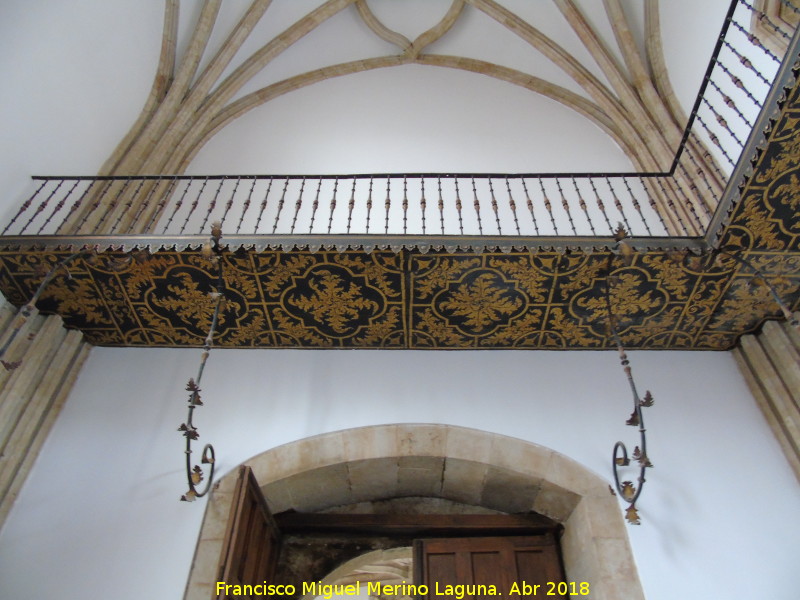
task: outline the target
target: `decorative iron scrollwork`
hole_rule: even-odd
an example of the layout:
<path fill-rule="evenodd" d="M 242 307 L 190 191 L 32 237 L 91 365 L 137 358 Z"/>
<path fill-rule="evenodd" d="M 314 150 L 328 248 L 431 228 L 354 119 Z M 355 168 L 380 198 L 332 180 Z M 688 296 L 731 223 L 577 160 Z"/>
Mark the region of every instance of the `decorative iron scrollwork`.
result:
<path fill-rule="evenodd" d="M 636 503 L 644 487 L 646 469 L 653 466 L 648 457 L 647 451 L 644 421 L 642 408 L 653 406 L 654 402 L 651 392 L 646 390 L 644 398 L 640 398 L 633 378 L 632 369 L 619 335 L 617 319 L 613 311 L 611 296 L 611 289 L 615 281 L 612 271 L 613 262 L 616 255 L 610 251 L 606 265 L 605 296 L 609 333 L 614 341 L 618 351 L 621 363 L 630 387 L 633 399 L 633 412 L 625 424 L 639 428 L 640 442 L 629 458 L 625 444 L 619 440 L 613 448 L 612 465 L 616 489 L 620 496 L 629 504 L 624 516 L 630 524 L 637 525 L 641 523 Z M 614 236 L 619 254 L 626 265 L 631 264 L 633 249 L 625 240 L 627 233 L 621 223 L 617 228 Z M 636 485 L 631 480 L 620 481 L 619 468 L 629 466 L 632 459 L 639 464 L 639 474 Z"/>
<path fill-rule="evenodd" d="M 214 306 L 210 327 L 204 342 L 200 363 L 196 377 L 189 379 L 185 390 L 190 392 L 188 403 L 188 416 L 186 422 L 181 424 L 178 430 L 186 438 L 185 463 L 188 491 L 181 497 L 181 501 L 193 501 L 207 494 L 213 482 L 215 463 L 215 453 L 212 444 L 206 444 L 203 448 L 200 462 L 204 465 L 210 465 L 207 479 L 204 486 L 200 486 L 206 476 L 201 466 L 192 464 L 192 441 L 199 439 L 199 433 L 193 422 L 193 415 L 196 408 L 203 405 L 200 395 L 200 384 L 206 363 L 212 347 L 224 294 L 222 250 L 220 243 L 221 235 L 221 225 L 213 222 L 210 242 L 203 247 L 203 254 L 216 268 L 216 279 L 215 290 L 210 293 Z"/>

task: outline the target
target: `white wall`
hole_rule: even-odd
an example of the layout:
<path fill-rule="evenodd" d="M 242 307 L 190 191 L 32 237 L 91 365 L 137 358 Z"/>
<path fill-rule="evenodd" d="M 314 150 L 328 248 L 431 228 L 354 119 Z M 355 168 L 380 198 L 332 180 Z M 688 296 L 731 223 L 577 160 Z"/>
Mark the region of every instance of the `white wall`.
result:
<path fill-rule="evenodd" d="M 86 598 L 180 598 L 186 579 L 204 504 L 183 505 L 182 438 L 175 430 L 185 417 L 184 382 L 195 372 L 199 351 L 95 349 L 0 535 L 0 597 L 27 600 Z M 612 445 L 618 438 L 634 445 L 636 432 L 623 424 L 630 410 L 627 387 L 614 353 L 214 351 L 204 383 L 206 406 L 196 416 L 202 439 L 216 444 L 223 473 L 252 455 L 279 444 L 323 432 L 362 425 L 396 422 L 434 422 L 468 426 L 531 440 L 560 451 L 608 478 Z M 654 469 L 641 502 L 644 524 L 630 532 L 642 579 L 650 600 L 794 598 L 798 502 L 797 485 L 728 354 L 633 353 L 636 379 L 653 390 L 658 404 L 647 415 Z M 87 174 L 95 172 L 136 117 L 147 93 L 156 63 L 162 7 L 159 1 L 103 0 L 44 1 L 6 0 L 0 3 L 0 123 L 0 222 L 24 198 L 30 174 Z M 344 88 L 336 83 L 283 100 L 284 117 L 263 109 L 211 142 L 192 167 L 196 171 L 320 171 L 344 169 L 337 157 L 375 158 L 378 162 L 347 164 L 347 171 L 419 169 L 411 159 L 456 158 L 453 163 L 424 161 L 425 169 L 536 170 L 577 168 L 578 150 L 587 149 L 585 169 L 627 168 L 617 148 L 587 143 L 593 129 L 582 130 L 581 145 L 555 151 L 539 133 L 546 124 L 563 133 L 581 122 L 559 116 L 509 130 L 503 114 L 491 123 L 471 115 L 497 103 L 491 86 L 475 97 L 464 93 L 448 118 L 475 123 L 467 134 L 481 133 L 481 153 L 496 162 L 469 163 L 481 155 L 466 142 L 450 139 L 457 153 L 447 153 L 437 144 L 380 143 L 381 153 L 353 153 L 353 147 L 379 143 L 377 138 L 364 138 L 385 115 L 357 132 Z M 667 43 L 693 56 L 682 36 L 711 20 L 676 20 L 667 29 Z M 374 91 L 385 101 L 424 101 L 419 88 L 406 89 Z M 340 116 L 340 130 L 321 119 L 301 127 L 303 112 L 293 108 Z M 347 145 L 307 151 L 325 133 L 324 140 L 347 140 Z M 661 3 L 681 16 L 690 0 Z M 487 126 L 503 135 L 486 142 Z M 693 85 L 682 79 L 676 83 L 680 93 Z M 545 140 L 537 152 L 528 146 L 540 138 Z M 703 2 L 702 7 L 726 5 L 727 1 Z M 508 101 L 520 107 L 515 89 Z M 448 87 L 445 79 L 427 83 Z"/>
<path fill-rule="evenodd" d="M 0 536 L 0 597 L 21 600 L 100 598 L 112 593 L 118 598 L 181 598 L 205 503 L 185 504 L 177 500 L 184 491 L 183 439 L 176 429 L 185 418 L 185 381 L 196 372 L 200 350 L 94 349 Z M 570 456 L 611 481 L 610 455 L 615 440 L 636 444 L 636 430 L 623 425 L 631 409 L 626 382 L 614 352 L 490 352 L 214 350 L 202 384 L 205 406 L 196 412 L 201 441 L 215 444 L 221 475 L 249 457 L 277 445 L 315 434 L 359 426 L 399 422 L 431 422 L 471 427 L 533 441 Z M 728 353 L 633 352 L 631 358 L 637 382 L 654 393 L 657 404 L 646 412 L 650 453 L 655 465 L 640 501 L 643 525 L 629 528 L 640 575 L 649 600 L 796 599 L 796 541 L 800 535 L 798 486 Z"/>
<path fill-rule="evenodd" d="M 158 56 L 163 8 L 160 2 L 105 2 L 94 0 L 76 0 L 68 2 L 5 0 L 0 3 L 0 75 L 4 84 L 0 87 L 0 191 L 0 222 L 6 223 L 8 210 L 19 206 L 31 189 L 30 175 L 94 174 L 137 117 L 148 94 Z"/>

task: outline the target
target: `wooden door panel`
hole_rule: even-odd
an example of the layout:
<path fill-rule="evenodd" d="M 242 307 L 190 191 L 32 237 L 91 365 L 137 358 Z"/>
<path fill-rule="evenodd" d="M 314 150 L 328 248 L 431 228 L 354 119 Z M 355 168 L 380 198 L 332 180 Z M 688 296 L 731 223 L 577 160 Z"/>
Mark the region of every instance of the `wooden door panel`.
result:
<path fill-rule="evenodd" d="M 545 582 L 558 582 L 562 581 L 560 562 L 557 554 L 557 550 L 555 546 L 548 546 L 535 549 L 520 550 L 515 553 L 517 576 L 520 581 L 534 582 L 538 583 Z"/>
<path fill-rule="evenodd" d="M 463 594 L 462 600 L 490 600 L 496 596 L 491 595 L 492 585 L 499 596 L 510 596 L 516 599 L 543 597 L 558 590 L 557 584 L 563 581 L 562 569 L 554 533 L 534 536 L 508 537 L 456 538 L 421 540 L 415 544 L 417 572 L 415 578 L 417 583 L 428 585 L 428 593 L 425 598 L 440 600 L 447 597 L 441 595 L 449 586 L 467 586 L 455 591 L 451 597 Z M 552 595 L 548 598 L 564 598 L 558 595 Z"/>
<path fill-rule="evenodd" d="M 459 580 L 457 565 L 456 561 L 457 557 L 455 553 L 437 553 L 426 555 L 425 562 L 425 568 L 427 572 L 437 573 L 437 580 L 444 585 L 449 584 L 456 584 Z"/>
<path fill-rule="evenodd" d="M 277 527 L 250 468 L 241 465 L 234 493 L 231 512 L 229 517 L 221 561 L 218 571 L 219 581 L 231 586 L 239 586 L 240 589 L 230 588 L 230 594 L 221 593 L 216 597 L 223 600 L 229 597 L 250 598 L 251 596 L 239 593 L 246 586 L 262 586 L 273 582 L 280 549 L 280 535 Z M 251 597 L 264 597 L 260 594 Z"/>

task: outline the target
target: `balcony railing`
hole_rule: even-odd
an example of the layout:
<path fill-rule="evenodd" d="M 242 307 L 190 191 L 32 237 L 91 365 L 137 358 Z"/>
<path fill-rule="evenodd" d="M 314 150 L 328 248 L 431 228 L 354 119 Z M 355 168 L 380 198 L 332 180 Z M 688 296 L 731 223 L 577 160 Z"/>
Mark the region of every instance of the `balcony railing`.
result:
<path fill-rule="evenodd" d="M 789 78 L 798 43 L 748 0 L 733 0 L 671 169 L 663 173 L 539 174 L 497 174 L 433 173 L 329 175 L 240 175 L 208 176 L 162 175 L 119 177 L 34 177 L 35 190 L 3 230 L 2 236 L 60 237 L 77 235 L 182 237 L 206 233 L 211 222 L 222 222 L 223 235 L 290 238 L 311 244 L 336 238 L 421 237 L 432 240 L 463 236 L 483 239 L 544 238 L 596 238 L 609 236 L 620 222 L 632 236 L 646 238 L 696 238 L 705 234 L 721 217 L 714 217 L 732 187 L 726 183 L 742 175 L 741 156 L 751 157 L 777 104 L 783 79 Z M 750 33 L 754 19 L 763 27 L 772 27 L 789 49 L 789 60 L 784 61 Z M 787 0 L 781 1 L 793 11 L 800 12 Z"/>

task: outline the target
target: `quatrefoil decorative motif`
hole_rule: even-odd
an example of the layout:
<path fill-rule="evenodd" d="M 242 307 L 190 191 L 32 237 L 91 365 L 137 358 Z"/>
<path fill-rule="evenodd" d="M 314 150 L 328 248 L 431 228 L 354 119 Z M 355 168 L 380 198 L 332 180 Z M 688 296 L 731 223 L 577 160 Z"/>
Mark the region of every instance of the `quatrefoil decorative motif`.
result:
<path fill-rule="evenodd" d="M 356 0 L 356 6 L 362 19 L 371 30 L 382 39 L 399 47 L 408 58 L 415 59 L 423 49 L 440 38 L 449 31 L 460 16 L 466 4 L 465 0 L 454 0 L 449 9 L 439 22 L 416 37 L 412 42 L 406 36 L 387 26 L 378 18 L 369 6 L 368 0 Z"/>

